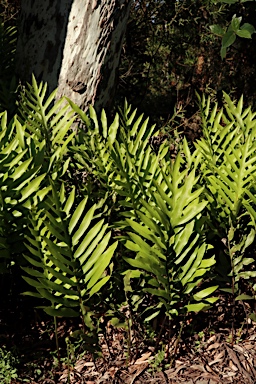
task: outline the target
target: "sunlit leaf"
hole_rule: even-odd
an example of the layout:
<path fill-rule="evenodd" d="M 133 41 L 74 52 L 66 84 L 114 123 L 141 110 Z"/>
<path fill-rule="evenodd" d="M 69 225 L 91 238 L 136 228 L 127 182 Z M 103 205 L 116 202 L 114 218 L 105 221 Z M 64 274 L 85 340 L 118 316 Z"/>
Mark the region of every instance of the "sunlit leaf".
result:
<path fill-rule="evenodd" d="M 194 297 L 194 299 L 198 301 L 203 299 L 212 294 L 218 287 L 219 286 L 213 286 L 202 290 L 201 291 L 196 293 L 193 297 Z"/>
<path fill-rule="evenodd" d="M 44 307 L 44 310 L 48 315 L 56 317 L 75 317 L 79 316 L 79 312 L 74 310 L 70 308 L 63 308 L 61 307 L 57 309 L 50 307 Z"/>

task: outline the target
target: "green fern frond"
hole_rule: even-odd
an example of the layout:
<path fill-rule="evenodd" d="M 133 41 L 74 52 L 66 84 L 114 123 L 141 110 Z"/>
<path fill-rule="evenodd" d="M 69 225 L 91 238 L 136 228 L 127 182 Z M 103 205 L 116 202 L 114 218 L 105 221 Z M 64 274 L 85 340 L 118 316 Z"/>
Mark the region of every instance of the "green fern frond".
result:
<path fill-rule="evenodd" d="M 26 136 L 26 127 L 21 125 L 15 117 L 11 123 L 7 124 L 7 112 L 0 115 L 1 122 L 0 125 L 0 194 L 2 216 L 3 224 L 2 233 L 6 240 L 5 244 L 9 244 L 10 256 L 10 261 L 17 263 L 24 248 L 23 242 L 24 234 L 27 230 L 26 219 L 27 213 L 30 206 L 42 200 L 44 196 L 50 190 L 45 187 L 40 190 L 46 173 L 41 172 L 41 168 L 43 159 L 39 160 L 38 156 L 33 156 L 32 151 L 34 148 L 30 138 Z"/>
<path fill-rule="evenodd" d="M 216 103 L 211 110 L 210 99 L 206 103 L 203 99 L 202 111 L 204 126 L 204 137 L 197 142 L 196 146 L 203 156 L 204 164 L 201 169 L 206 187 L 208 191 L 206 195 L 210 203 L 210 220 L 218 222 L 218 226 L 215 230 L 221 238 L 226 239 L 227 245 L 225 252 L 228 256 L 230 264 L 230 274 L 237 283 L 241 279 L 254 277 L 256 273 L 250 268 L 254 262 L 253 258 L 246 256 L 249 246 L 253 243 L 255 236 L 255 205 L 256 201 L 254 197 L 255 190 L 256 170 L 256 114 L 251 112 L 251 107 L 244 109 L 242 96 L 236 104 L 228 95 L 224 93 L 225 102 L 224 109 L 218 111 Z"/>
<path fill-rule="evenodd" d="M 71 127 L 75 120 L 75 116 L 74 111 L 70 109 L 68 104 L 63 104 L 65 99 L 63 98 L 54 103 L 57 90 L 54 91 L 47 97 L 47 84 L 42 82 L 38 85 L 33 74 L 32 77 L 32 84 L 28 84 L 21 96 L 21 100 L 19 109 L 19 113 L 23 122 L 27 125 L 28 129 L 37 137 L 39 141 L 46 140 L 47 149 L 52 155 L 56 149 L 56 145 L 61 146 L 65 148 L 75 134 L 75 131 L 71 132 Z M 67 137 L 68 132 L 71 137 Z"/>
<path fill-rule="evenodd" d="M 27 247 L 31 254 L 24 257 L 35 267 L 23 269 L 29 276 L 24 276 L 25 280 L 36 289 L 38 293 L 51 302 L 51 306 L 43 308 L 47 313 L 56 316 L 73 316 L 85 313 L 85 302 L 91 296 L 98 292 L 111 276 L 106 273 L 117 245 L 117 241 L 109 246 L 111 232 L 107 232 L 108 225 L 104 224 L 104 220 L 96 219 L 100 215 L 95 211 L 99 208 L 95 205 L 88 207 L 88 196 L 82 200 L 76 208 L 75 199 L 75 189 L 67 198 L 63 187 L 59 194 L 53 184 L 53 193 L 44 204 L 44 209 L 38 214 L 32 215 L 30 228 L 31 236 L 27 238 Z M 37 272 L 39 267 L 42 272 Z"/>
<path fill-rule="evenodd" d="M 210 248 L 205 242 L 203 213 L 207 203 L 202 197 L 204 188 L 198 188 L 197 184 L 199 179 L 196 175 L 196 153 L 193 161 L 193 155 L 189 153 L 191 168 L 183 169 L 184 163 L 183 157 L 179 154 L 175 160 L 173 165 L 169 167 L 161 167 L 162 177 L 161 184 L 153 183 L 154 188 L 149 189 L 152 197 L 149 201 L 146 195 L 140 198 L 141 204 L 144 208 L 143 212 L 135 211 L 132 219 L 126 219 L 127 224 L 132 228 L 133 232 L 128 232 L 128 238 L 125 244 L 126 248 L 136 253 L 136 258 L 125 257 L 126 261 L 134 268 L 144 271 L 151 279 L 146 279 L 147 285 L 143 290 L 157 297 L 165 308 L 168 315 L 172 316 L 178 313 L 177 303 L 183 303 L 183 309 L 193 311 L 192 304 L 187 304 L 188 294 L 192 303 L 197 299 L 197 287 L 204 277 L 210 270 L 215 261 L 214 257 L 207 257 L 207 252 Z M 208 296 L 217 289 L 217 285 L 202 299 L 200 310 L 209 307 Z"/>
<path fill-rule="evenodd" d="M 212 193 L 216 198 L 221 208 L 225 210 L 226 214 L 232 216 L 235 220 L 241 212 L 245 195 L 250 189 L 254 183 L 256 172 L 256 148 L 255 144 L 256 126 L 256 120 L 249 110 L 242 114 L 242 97 L 237 106 L 232 102 L 229 96 L 225 94 L 225 99 L 227 103 L 226 108 L 228 115 L 225 120 L 232 120 L 226 124 L 220 122 L 224 115 L 223 111 L 216 112 L 215 106 L 212 114 L 217 117 L 214 123 L 207 126 L 208 132 L 205 138 L 198 141 L 196 145 L 204 157 L 205 163 L 204 174 L 210 184 L 209 187 Z"/>

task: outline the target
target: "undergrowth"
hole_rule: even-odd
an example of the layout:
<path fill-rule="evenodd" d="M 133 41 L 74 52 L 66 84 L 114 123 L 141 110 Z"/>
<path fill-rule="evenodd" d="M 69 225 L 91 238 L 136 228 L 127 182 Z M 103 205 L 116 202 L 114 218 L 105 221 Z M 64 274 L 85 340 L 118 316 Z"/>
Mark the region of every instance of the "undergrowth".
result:
<path fill-rule="evenodd" d="M 202 137 L 189 145 L 185 137 L 180 143 L 174 157 L 167 136 L 159 140 L 160 132 L 126 102 L 123 108 L 110 123 L 103 109 L 99 117 L 92 106 L 85 113 L 69 99 L 55 100 L 56 91 L 47 97 L 47 84 L 39 83 L 33 78 L 25 90 L 19 90 L 17 109 L 12 101 L 6 108 L 3 102 L 14 89 L 2 86 L 0 125 L 0 249 L 0 274 L 8 276 L 19 270 L 28 288 L 19 292 L 35 299 L 36 306 L 52 317 L 57 351 L 60 349 L 57 328 L 58 318 L 79 317 L 81 325 L 69 335 L 84 344 L 84 349 L 96 356 L 100 352 L 99 337 L 108 324 L 126 329 L 128 360 L 136 347 L 136 333 L 145 331 L 146 326 L 159 322 L 163 325 L 156 328 L 155 358 L 151 369 L 157 369 L 163 359 L 160 338 L 166 323 L 171 324 L 178 318 L 176 332 L 179 340 L 189 315 L 214 308 L 221 295 L 228 295 L 232 308 L 232 326 L 231 343 L 236 342 L 235 322 L 237 303 L 255 300 L 255 269 L 254 250 L 256 212 L 255 185 L 256 167 L 256 113 L 243 107 L 243 97 L 236 103 L 225 93 L 223 109 L 203 96 L 199 101 L 202 124 Z M 69 359 L 72 354 L 68 337 L 67 344 Z M 245 317 L 256 320 L 252 310 Z"/>

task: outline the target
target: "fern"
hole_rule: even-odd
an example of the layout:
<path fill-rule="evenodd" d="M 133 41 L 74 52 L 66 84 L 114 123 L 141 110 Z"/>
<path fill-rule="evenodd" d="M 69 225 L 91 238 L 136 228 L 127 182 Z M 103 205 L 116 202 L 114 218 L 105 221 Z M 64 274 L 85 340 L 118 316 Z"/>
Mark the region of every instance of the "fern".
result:
<path fill-rule="evenodd" d="M 74 169 L 86 171 L 87 181 L 94 196 L 101 192 L 100 197 L 111 196 L 112 200 L 109 204 L 114 204 L 116 210 L 120 211 L 120 206 L 122 211 L 127 213 L 139 203 L 139 196 L 146 191 L 152 183 L 153 178 L 161 177 L 159 163 L 168 151 L 168 147 L 164 149 L 164 153 L 159 153 L 159 155 L 153 155 L 148 142 L 156 126 L 148 127 L 148 119 L 144 120 L 142 115 L 136 118 L 136 110 L 131 112 L 131 107 L 125 102 L 124 110 L 121 116 L 117 113 L 113 122 L 108 127 L 108 122 L 104 109 L 99 120 L 94 109 L 90 106 L 88 115 L 81 110 L 69 100 L 70 104 L 74 110 L 80 117 L 84 125 L 75 140 L 75 146 L 71 147 L 74 153 L 73 160 L 73 165 Z"/>
<path fill-rule="evenodd" d="M 204 137 L 195 144 L 203 156 L 204 165 L 202 169 L 207 189 L 207 196 L 211 205 L 211 222 L 216 224 L 215 231 L 226 244 L 225 251 L 229 258 L 229 270 L 237 283 L 242 278 L 256 277 L 255 272 L 247 268 L 254 262 L 254 258 L 245 256 L 249 246 L 253 243 L 255 236 L 255 201 L 254 197 L 256 169 L 256 146 L 255 142 L 256 128 L 256 119 L 250 108 L 243 110 L 243 97 L 238 101 L 237 106 L 225 92 L 225 110 L 219 110 L 216 103 L 211 111 L 210 99 L 202 101 L 203 127 Z M 220 261 L 218 270 L 222 269 L 222 259 Z"/>
<path fill-rule="evenodd" d="M 108 121 L 104 110 L 103 109 L 99 120 L 94 109 L 91 105 L 88 114 L 84 112 L 70 100 L 68 100 L 72 108 L 80 117 L 82 124 L 80 122 L 73 146 L 71 146 L 72 154 L 72 161 L 70 169 L 70 178 L 74 179 L 86 179 L 86 194 L 88 190 L 92 194 L 93 198 L 103 198 L 106 194 L 114 196 L 113 187 L 113 179 L 114 177 L 112 164 L 113 162 L 110 156 L 110 152 L 111 140 L 115 140 L 115 137 L 119 128 L 119 118 L 117 114 L 113 123 L 108 128 Z M 79 188 L 83 187 L 78 180 Z"/>
<path fill-rule="evenodd" d="M 148 119 L 144 120 L 142 115 L 136 118 L 136 110 L 131 113 L 131 107 L 126 101 L 122 118 L 122 124 L 120 130 L 120 135 L 117 141 L 113 145 L 111 153 L 111 158 L 113 159 L 115 166 L 118 171 L 115 181 L 117 193 L 123 197 L 119 202 L 127 210 L 126 214 L 129 216 L 129 210 L 139 209 L 140 201 L 140 197 L 145 194 L 150 198 L 149 190 L 152 185 L 154 179 L 161 178 L 160 166 L 161 160 L 169 150 L 166 146 L 158 155 L 152 152 L 149 144 L 149 140 L 155 130 L 155 125 L 148 127 Z"/>
<path fill-rule="evenodd" d="M 125 259 L 132 267 L 147 273 L 146 286 L 143 290 L 155 296 L 165 308 L 167 315 L 172 316 L 177 315 L 180 310 L 191 311 L 199 311 L 207 308 L 217 299 L 209 296 L 216 290 L 218 286 L 211 286 L 198 291 L 197 287 L 215 262 L 214 257 L 207 257 L 207 252 L 210 247 L 205 243 L 204 226 L 204 219 L 202 215 L 207 203 L 202 197 L 203 187 L 197 188 L 198 178 L 196 174 L 196 157 L 198 153 L 191 155 L 185 140 L 184 147 L 190 158 L 191 168 L 184 168 L 184 161 L 180 153 L 173 164 L 168 167 L 161 167 L 162 181 L 153 180 L 154 187 L 151 191 L 152 199 L 148 201 L 147 197 L 141 197 L 140 201 L 145 211 L 136 211 L 133 218 L 125 220 L 132 230 L 128 232 L 129 238 L 125 244 L 128 249 L 136 253 L 136 258 L 125 257 Z"/>
<path fill-rule="evenodd" d="M 1 113 L 0 146 L 0 172 L 1 194 L 1 240 L 2 255 L 5 259 L 2 270 L 8 265 L 21 259 L 21 254 L 24 250 L 23 238 L 27 230 L 27 216 L 30 209 L 40 205 L 51 188 L 47 175 L 57 180 L 65 174 L 68 168 L 70 160 L 68 145 L 73 139 L 75 132 L 70 128 L 75 118 L 74 113 L 67 105 L 61 107 L 63 100 L 52 106 L 54 93 L 46 99 L 47 86 L 42 83 L 38 86 L 34 77 L 31 85 L 23 92 L 19 119 L 16 115 L 9 124 L 7 112 Z"/>
<path fill-rule="evenodd" d="M 170 156 L 168 144 L 164 142 L 156 153 L 150 148 L 149 139 L 157 132 L 142 115 L 138 116 L 125 101 L 124 112 L 118 113 L 110 124 L 103 109 L 99 118 L 92 106 L 86 114 L 69 100 L 67 105 L 63 99 L 55 103 L 55 92 L 47 95 L 47 84 L 37 84 L 35 77 L 22 94 L 18 116 L 8 125 L 6 112 L 1 114 L 0 149 L 0 175 L 1 189 L 0 244 L 2 255 L 2 271 L 8 265 L 17 249 L 13 245 L 16 241 L 28 265 L 23 265 L 24 279 L 35 289 L 25 294 L 48 300 L 49 304 L 42 307 L 51 316 L 82 316 L 86 323 L 88 313 L 87 302 L 109 281 L 112 268 L 111 262 L 118 242 L 112 242 L 108 225 L 121 231 L 120 239 L 125 245 L 123 274 L 133 280 L 142 276 L 143 282 L 142 293 L 152 295 L 156 300 L 153 316 L 163 307 L 167 315 L 173 317 L 181 312 L 205 310 L 218 299 L 212 295 L 219 285 L 207 282 L 217 258 L 216 271 L 221 269 L 220 255 L 213 247 L 216 233 L 229 259 L 229 272 L 235 285 L 240 279 L 256 277 L 252 267 L 254 260 L 248 253 L 255 238 L 256 209 L 255 186 L 256 157 L 255 152 L 255 114 L 248 108 L 244 110 L 242 99 L 236 104 L 225 94 L 225 110 L 219 110 L 217 104 L 212 107 L 210 101 L 203 98 L 201 102 L 203 130 L 203 136 L 196 144 L 196 150 L 191 151 L 185 139 L 175 160 Z M 13 237 L 11 248 L 9 231 Z M 107 215 L 109 225 L 104 221 Z"/>
<path fill-rule="evenodd" d="M 146 271 L 148 287 L 143 288 L 145 292 L 155 295 L 165 307 L 169 316 L 177 313 L 178 302 L 184 299 L 184 310 L 200 310 L 209 306 L 215 299 L 208 297 L 216 288 L 208 287 L 204 296 L 196 295 L 196 287 L 215 262 L 213 257 L 206 257 L 209 246 L 204 243 L 204 221 L 200 215 L 207 203 L 199 200 L 204 188 L 197 188 L 199 177 L 195 174 L 200 159 L 190 153 L 187 143 L 184 141 L 183 149 L 186 155 L 186 161 L 179 155 L 173 165 L 170 159 L 168 145 L 163 144 L 157 154 L 150 149 L 149 140 L 155 130 L 154 126 L 148 128 L 148 120 L 143 120 L 143 115 L 136 117 L 136 110 L 131 112 L 131 107 L 126 102 L 121 118 L 118 114 L 109 129 L 104 111 L 99 122 L 92 106 L 88 116 L 69 101 L 75 112 L 80 115 L 85 126 L 80 138 L 81 142 L 76 155 L 76 160 L 97 177 L 100 182 L 107 185 L 109 189 L 114 190 L 118 199 L 118 203 L 121 208 L 118 222 L 113 225 L 125 229 L 129 234 L 129 238 L 126 242 L 127 249 L 138 254 L 135 258 L 128 257 L 124 258 L 134 269 L 131 276 L 139 276 L 138 271 Z M 190 293 L 195 290 L 195 299 Z M 189 303 L 188 295 L 192 296 Z M 92 166 L 91 159 L 95 159 Z M 192 304 L 196 300 L 200 301 Z"/>
<path fill-rule="evenodd" d="M 49 172 L 51 170 L 53 178 L 57 178 L 58 168 L 63 164 L 63 160 L 68 151 L 67 150 L 68 145 L 71 143 L 76 133 L 75 129 L 71 129 L 76 118 L 74 111 L 70 109 L 67 103 L 63 105 L 64 98 L 61 99 L 54 103 L 55 97 L 57 90 L 53 91 L 47 98 L 47 84 L 42 82 L 38 85 L 34 76 L 32 76 L 32 85 L 28 84 L 21 96 L 21 100 L 19 106 L 19 115 L 23 124 L 26 124 L 27 129 L 33 136 L 34 143 L 38 145 L 45 141 L 45 161 L 48 157 L 48 162 L 45 162 L 46 171 Z M 66 165 L 64 163 L 64 170 L 60 173 L 64 174 Z"/>
<path fill-rule="evenodd" d="M 75 194 L 75 188 L 67 197 L 63 186 L 58 194 L 53 184 L 53 195 L 46 200 L 42 211 L 31 212 L 30 236 L 26 237 L 26 245 L 29 252 L 25 257 L 32 267 L 22 267 L 27 275 L 23 278 L 38 292 L 26 292 L 25 294 L 47 299 L 51 305 L 43 307 L 46 313 L 53 316 L 71 316 L 86 315 L 86 301 L 106 284 L 111 276 L 106 272 L 118 242 L 109 245 L 111 233 L 107 230 L 108 226 L 101 217 L 100 213 L 96 214 L 97 205 L 88 206 L 88 195 L 76 207 Z"/>
<path fill-rule="evenodd" d="M 31 154 L 33 146 L 29 138 L 26 138 L 25 127 L 21 125 L 15 117 L 12 123 L 7 124 L 7 113 L 5 112 L 0 115 L 0 178 L 1 232 L 2 240 L 1 244 L 2 252 L 2 257 L 6 254 L 6 262 L 10 264 L 12 262 L 17 263 L 23 248 L 23 239 L 26 228 L 26 216 L 31 203 L 40 201 L 48 191 L 47 187 L 39 189 L 46 174 L 41 172 L 42 163 L 37 154 L 33 155 Z"/>

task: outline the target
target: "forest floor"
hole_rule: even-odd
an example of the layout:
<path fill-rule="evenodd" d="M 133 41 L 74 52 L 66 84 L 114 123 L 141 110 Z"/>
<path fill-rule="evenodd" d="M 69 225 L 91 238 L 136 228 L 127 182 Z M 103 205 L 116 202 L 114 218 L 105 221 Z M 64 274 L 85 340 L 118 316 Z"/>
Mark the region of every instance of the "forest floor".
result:
<path fill-rule="evenodd" d="M 48 317 L 42 315 L 42 310 L 34 310 L 29 303 L 29 298 L 19 297 L 15 302 L 5 301 L 0 309 L 0 348 L 6 345 L 6 350 L 12 351 L 14 365 L 17 370 L 18 378 L 8 382 L 4 377 L 4 369 L 8 370 L 0 360 L 0 383 L 61 384 L 67 383 L 78 384 L 105 384 L 109 383 L 140 384 L 184 383 L 211 384 L 221 383 L 250 384 L 256 383 L 256 323 L 249 319 L 247 315 L 251 309 L 248 304 L 238 303 L 234 311 L 231 304 L 221 300 L 215 308 L 206 312 L 187 316 L 179 338 L 178 334 L 181 323 L 177 320 L 176 324 L 155 324 L 155 332 L 146 335 L 134 329 L 131 333 L 129 346 L 127 331 L 123 328 L 114 328 L 108 322 L 103 333 L 99 337 L 100 355 L 95 359 L 92 353 L 82 351 L 82 344 L 76 344 L 68 337 L 71 331 L 79 327 L 77 320 L 68 321 L 59 319 L 57 326 L 60 349 L 60 355 L 58 360 L 56 351 L 53 321 Z M 69 346 L 67 351 L 67 340 L 70 340 Z"/>

